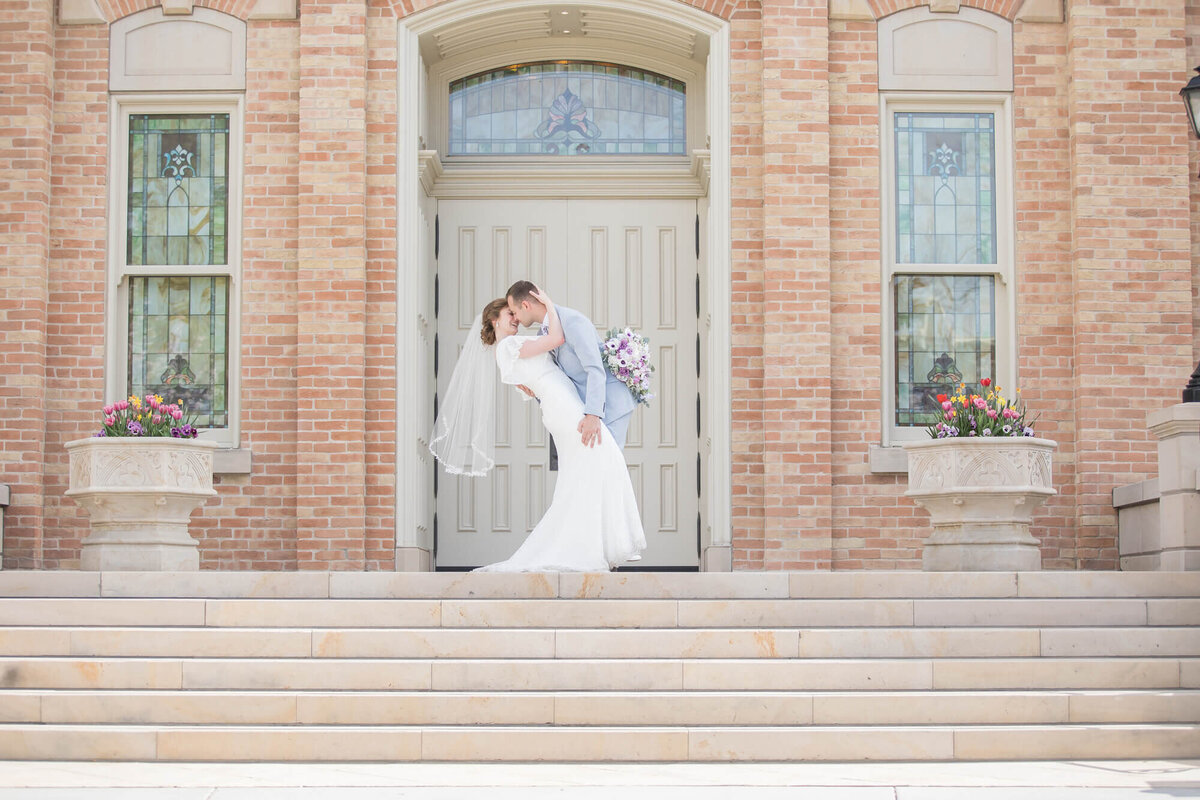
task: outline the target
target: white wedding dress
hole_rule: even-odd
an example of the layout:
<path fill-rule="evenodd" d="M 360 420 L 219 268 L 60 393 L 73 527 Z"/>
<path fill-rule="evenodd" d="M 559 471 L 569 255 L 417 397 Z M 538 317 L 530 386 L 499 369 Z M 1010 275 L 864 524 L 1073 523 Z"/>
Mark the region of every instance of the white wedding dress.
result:
<path fill-rule="evenodd" d="M 646 548 L 644 533 L 624 455 L 607 429 L 602 430 L 601 443 L 593 448 L 583 446 L 578 426 L 584 415 L 583 405 L 571 380 L 559 369 L 548 353 L 522 359 L 518 354 L 523 343 L 537 337 L 513 335 L 496 344 L 496 356 L 503 384 L 525 385 L 539 398 L 544 427 L 553 435 L 559 456 L 559 470 L 551 505 L 516 553 L 509 560 L 479 568 L 483 571 L 507 572 L 606 571 Z"/>

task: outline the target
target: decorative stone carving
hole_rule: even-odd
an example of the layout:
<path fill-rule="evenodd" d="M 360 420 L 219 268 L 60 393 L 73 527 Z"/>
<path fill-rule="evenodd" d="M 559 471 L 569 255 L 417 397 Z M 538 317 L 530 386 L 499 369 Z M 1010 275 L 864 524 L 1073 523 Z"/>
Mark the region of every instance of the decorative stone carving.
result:
<path fill-rule="evenodd" d="M 935 439 L 905 444 L 909 463 L 909 489 L 905 494 L 930 513 L 933 529 L 923 549 L 923 569 L 930 571 L 981 571 L 1040 570 L 1041 558 L 1037 540 L 1029 532 L 1033 511 L 1055 493 L 1051 479 L 1053 441 L 1035 438 L 998 437 Z"/>
<path fill-rule="evenodd" d="M 110 48 L 109 87 L 111 91 L 245 90 L 246 23 L 230 15 L 188 3 L 189 14 L 177 16 L 179 4 L 152 7 L 116 20 L 110 27 Z"/>
<path fill-rule="evenodd" d="M 257 0 L 247 18 L 251 20 L 293 20 L 297 18 L 297 0 Z"/>
<path fill-rule="evenodd" d="M 869 21 L 874 21 L 875 16 L 866 0 L 829 0 L 828 13 L 830 19 Z"/>
<path fill-rule="evenodd" d="M 1016 16 L 1017 21 L 1029 23 L 1062 23 L 1065 18 L 1064 0 L 1025 0 Z"/>
<path fill-rule="evenodd" d="M 997 15 L 970 7 L 962 7 L 954 14 L 936 13 L 928 6 L 920 6 L 883 17 L 878 24 L 878 41 L 879 87 L 881 91 L 1013 91 L 1013 64 L 1012 23 Z"/>
<path fill-rule="evenodd" d="M 72 25 L 101 24 L 108 22 L 95 0 L 59 0 L 58 23 L 65 26 Z"/>
<path fill-rule="evenodd" d="M 73 441 L 66 445 L 69 455 L 69 489 L 65 494 L 86 510 L 91 518 L 91 532 L 82 543 L 81 568 L 87 570 L 194 570 L 199 568 L 198 544 L 188 533 L 189 516 L 209 498 L 216 495 L 212 482 L 213 453 L 218 446 L 215 442 L 166 438 L 98 438 Z"/>

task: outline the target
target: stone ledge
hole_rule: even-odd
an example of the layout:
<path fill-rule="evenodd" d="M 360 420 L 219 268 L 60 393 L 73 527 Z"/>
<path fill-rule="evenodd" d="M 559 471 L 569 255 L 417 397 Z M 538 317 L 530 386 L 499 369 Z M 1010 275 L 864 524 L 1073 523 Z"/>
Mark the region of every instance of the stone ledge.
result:
<path fill-rule="evenodd" d="M 1157 479 L 1151 479 L 1136 483 L 1114 488 L 1112 492 L 1113 506 L 1118 509 L 1157 501 L 1161 498 Z"/>
<path fill-rule="evenodd" d="M 252 473 L 252 451 L 245 449 L 217 449 L 213 455 L 213 471 L 215 475 L 248 474 Z"/>
<path fill-rule="evenodd" d="M 871 445 L 869 451 L 869 462 L 871 474 L 907 474 L 908 468 L 908 461 L 907 452 L 900 446 L 883 447 L 878 445 Z"/>

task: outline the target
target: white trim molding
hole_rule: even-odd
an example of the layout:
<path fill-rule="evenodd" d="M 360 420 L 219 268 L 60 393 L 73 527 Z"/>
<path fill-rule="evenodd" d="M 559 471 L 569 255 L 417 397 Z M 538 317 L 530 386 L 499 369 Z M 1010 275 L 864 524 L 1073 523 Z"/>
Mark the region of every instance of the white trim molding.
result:
<path fill-rule="evenodd" d="M 165 275 L 225 276 L 229 279 L 226 381 L 229 427 L 202 430 L 201 438 L 217 442 L 222 448 L 238 448 L 240 439 L 240 340 L 242 279 L 241 260 L 244 97 L 240 94 L 182 94 L 112 95 L 110 99 L 107 272 L 105 306 L 105 401 L 123 398 L 128 394 L 129 278 L 136 276 Z M 228 114 L 230 119 L 227 183 L 226 264 L 203 266 L 139 266 L 126 264 L 129 118 L 135 114 L 202 114 Z M 235 456 L 221 461 L 237 473 L 249 467 L 245 457 Z"/>
<path fill-rule="evenodd" d="M 457 159 L 447 165 L 436 150 L 421 150 L 418 154 L 420 183 L 427 195 L 439 199 L 471 199 L 484 197 L 535 198 L 599 198 L 694 199 L 706 196 L 711 179 L 711 157 L 708 151 L 695 151 L 691 157 L 657 158 L 586 156 L 548 160 L 535 157 L 496 157 L 467 160 Z"/>

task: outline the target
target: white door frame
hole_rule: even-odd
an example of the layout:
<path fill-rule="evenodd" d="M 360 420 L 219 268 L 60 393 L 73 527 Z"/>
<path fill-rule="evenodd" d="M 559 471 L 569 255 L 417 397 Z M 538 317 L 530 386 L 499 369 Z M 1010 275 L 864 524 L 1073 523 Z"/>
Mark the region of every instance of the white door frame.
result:
<path fill-rule="evenodd" d="M 706 78 L 706 124 L 711 165 L 702 257 L 706 271 L 701 328 L 711 366 L 703 382 L 703 482 L 702 505 L 705 527 L 701 534 L 701 571 L 728 571 L 732 569 L 731 514 L 731 227 L 729 23 L 675 0 L 590 0 L 589 6 L 650 14 L 688 27 L 709 39 Z M 421 315 L 420 271 L 426 267 L 420 260 L 420 154 L 425 73 L 420 54 L 419 37 L 443 26 L 505 7 L 545 7 L 539 0 L 453 0 L 399 21 L 397 34 L 397 347 L 396 570 L 432 569 L 433 531 L 423 517 L 430 503 L 418 493 L 429 483 L 421 477 L 428 464 L 412 448 L 427 437 L 432 423 L 416 411 L 421 404 L 405 366 L 420 363 L 420 338 L 410 321 Z"/>

